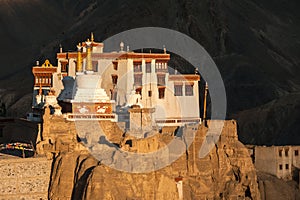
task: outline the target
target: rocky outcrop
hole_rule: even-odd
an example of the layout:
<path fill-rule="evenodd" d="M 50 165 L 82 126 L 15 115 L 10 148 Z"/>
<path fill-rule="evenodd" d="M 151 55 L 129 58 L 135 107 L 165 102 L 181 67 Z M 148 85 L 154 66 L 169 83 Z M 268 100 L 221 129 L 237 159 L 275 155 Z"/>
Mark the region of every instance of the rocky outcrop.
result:
<path fill-rule="evenodd" d="M 293 199 L 297 200 L 300 199 L 300 189 L 296 182 L 292 181 L 288 181 L 288 182 L 281 179 L 279 179 L 275 176 L 266 173 L 260 172 L 257 172 L 258 178 L 259 187 L 261 194 L 261 199 L 264 200 L 273 199 L 280 200 Z"/>
<path fill-rule="evenodd" d="M 226 87 L 226 93 L 228 100 L 228 115 L 263 105 L 287 93 L 300 91 L 299 66 L 300 61 L 299 50 L 299 12 L 297 0 L 271 2 L 264 0 L 259 1 L 237 0 L 226 1 L 206 0 L 202 1 L 194 0 L 169 1 L 161 0 L 147 2 L 135 0 L 129 1 L 115 1 L 93 0 L 78 1 L 63 0 L 50 3 L 45 0 L 27 2 L 18 0 L 7 0 L 1 2 L 0 9 L 1 25 L 0 35 L 3 40 L 4 53 L 0 55 L 1 60 L 0 75 L 0 90 L 12 88 L 15 97 L 15 102 L 32 91 L 33 77 L 31 73 L 31 68 L 36 59 L 42 61 L 48 57 L 53 63 L 61 43 L 65 50 L 76 48 L 74 42 L 81 41 L 93 32 L 96 40 L 101 41 L 115 34 L 132 28 L 149 26 L 170 28 L 185 33 L 201 44 L 211 55 L 219 68 Z M 172 55 L 170 66 L 175 67 L 181 72 L 192 72 L 193 68 L 186 63 Z M 10 117 L 22 116 L 27 113 L 19 112 L 26 106 L 26 111 L 31 109 L 30 104 L 26 105 L 19 102 L 13 109 Z M 238 118 L 239 125 L 248 126 L 248 121 L 257 127 L 261 127 L 254 117 L 245 115 Z M 272 135 L 273 122 L 269 122 L 262 125 L 267 128 L 264 135 L 264 141 L 270 141 L 267 135 Z M 299 129 L 299 125 L 295 127 L 288 127 L 283 123 L 278 127 L 284 129 L 288 132 Z M 255 136 L 254 142 L 251 135 L 247 143 L 259 143 Z M 8 108 L 11 100 L 7 98 L 2 100 Z M 293 134 L 290 141 L 299 141 Z M 271 119 L 281 120 L 274 114 Z M 299 119 L 299 112 L 294 116 Z M 258 137 L 262 134 L 257 132 Z"/>
<path fill-rule="evenodd" d="M 196 135 L 192 143 L 178 159 L 169 165 L 154 171 L 142 173 L 131 173 L 114 169 L 107 166 L 103 160 L 98 160 L 86 151 L 76 151 L 62 154 L 55 158 L 53 166 L 49 192 L 49 199 L 178 199 L 178 180 L 182 177 L 183 199 L 228 199 L 242 197 L 249 199 L 260 199 L 255 169 L 247 150 L 237 139 L 236 125 L 236 121 L 225 121 L 224 128 L 221 137 L 213 147 L 209 154 L 203 158 L 199 158 L 199 151 L 206 136 L 208 128 L 203 125 L 199 125 L 195 131 Z M 170 142 L 170 137 L 180 137 L 161 131 L 143 140 L 130 137 L 132 144 L 126 147 L 128 151 L 134 151 L 137 147 L 142 151 L 153 150 L 153 148 L 162 148 Z M 111 156 L 112 163 L 119 157 L 115 154 Z M 121 139 L 120 146 L 123 141 Z M 149 146 L 150 142 L 153 146 Z"/>

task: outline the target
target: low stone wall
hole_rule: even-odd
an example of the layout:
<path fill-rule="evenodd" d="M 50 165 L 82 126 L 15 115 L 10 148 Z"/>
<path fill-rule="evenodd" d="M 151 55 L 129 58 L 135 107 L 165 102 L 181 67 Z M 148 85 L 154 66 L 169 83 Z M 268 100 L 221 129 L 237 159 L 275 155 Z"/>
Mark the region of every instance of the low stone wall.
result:
<path fill-rule="evenodd" d="M 8 158 L 0 159 L 0 200 L 13 199 L 32 200 L 36 199 L 39 200 L 43 199 L 48 199 L 48 189 L 50 178 L 52 160 L 47 160 L 44 156 L 39 158 Z"/>

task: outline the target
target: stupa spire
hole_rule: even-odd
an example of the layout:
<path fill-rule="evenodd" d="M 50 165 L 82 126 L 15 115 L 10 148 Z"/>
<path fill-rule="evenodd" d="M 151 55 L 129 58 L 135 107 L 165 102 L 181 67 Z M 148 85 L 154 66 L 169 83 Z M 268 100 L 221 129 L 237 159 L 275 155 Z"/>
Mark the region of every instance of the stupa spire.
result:
<path fill-rule="evenodd" d="M 91 34 L 91 42 L 94 42 L 94 35 L 92 31 Z"/>
<path fill-rule="evenodd" d="M 81 51 L 82 47 L 80 43 L 77 45 L 77 63 L 76 70 L 77 72 L 81 72 L 83 71 L 82 64 L 82 56 Z"/>
<path fill-rule="evenodd" d="M 86 71 L 93 71 L 92 62 L 92 47 L 91 49 L 92 45 L 91 47 L 92 42 L 88 39 L 86 42 L 87 47 L 86 45 L 87 52 L 86 61 Z"/>

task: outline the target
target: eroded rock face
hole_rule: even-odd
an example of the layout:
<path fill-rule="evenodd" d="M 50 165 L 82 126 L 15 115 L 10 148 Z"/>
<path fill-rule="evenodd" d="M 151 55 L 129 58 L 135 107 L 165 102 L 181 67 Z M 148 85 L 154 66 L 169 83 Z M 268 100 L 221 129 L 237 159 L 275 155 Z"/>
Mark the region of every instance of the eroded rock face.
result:
<path fill-rule="evenodd" d="M 236 121 L 226 121 L 224 127 L 222 134 L 218 142 L 213 148 L 209 154 L 203 158 L 198 157 L 199 151 L 207 132 L 207 126 L 199 125 L 194 141 L 185 152 L 176 161 L 165 167 L 156 171 L 147 173 L 131 173 L 119 171 L 108 167 L 96 159 L 87 152 L 83 152 L 75 151 L 59 155 L 54 162 L 49 192 L 49 199 L 153 199 L 178 199 L 178 189 L 176 183 L 175 178 L 180 176 L 183 177 L 183 199 L 215 199 L 244 197 L 250 199 L 260 199 L 255 169 L 247 150 L 242 143 L 237 140 Z M 156 136 L 160 142 L 164 141 L 169 142 L 169 136 L 165 137 L 164 132 Z M 153 136 L 149 138 L 149 142 L 153 142 Z M 143 142 L 145 146 L 148 139 L 146 138 Z M 138 145 L 136 140 L 132 143 Z M 112 156 L 112 160 L 118 157 Z M 158 148 L 163 145 L 157 145 Z"/>
<path fill-rule="evenodd" d="M 257 174 L 258 178 L 259 188 L 261 192 L 261 199 L 264 200 L 273 199 L 280 200 L 293 199 L 297 200 L 300 199 L 300 189 L 298 184 L 294 181 L 289 181 L 287 182 L 281 179 L 278 179 L 276 176 L 272 175 L 262 172 L 258 171 Z"/>

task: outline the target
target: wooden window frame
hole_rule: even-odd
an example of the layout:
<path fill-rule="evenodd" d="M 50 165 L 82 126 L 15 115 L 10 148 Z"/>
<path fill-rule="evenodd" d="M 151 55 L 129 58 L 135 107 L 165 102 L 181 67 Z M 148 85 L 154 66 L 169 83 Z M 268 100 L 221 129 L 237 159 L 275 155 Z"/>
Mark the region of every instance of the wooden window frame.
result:
<path fill-rule="evenodd" d="M 194 96 L 194 87 L 193 89 L 194 85 L 195 84 L 185 84 L 185 96 Z"/>
<path fill-rule="evenodd" d="M 151 69 L 152 65 L 151 67 L 151 62 L 147 62 L 145 63 L 146 73 L 152 73 L 152 67 Z"/>
<path fill-rule="evenodd" d="M 175 84 L 174 87 L 174 96 L 183 96 L 183 85 L 181 84 Z"/>
<path fill-rule="evenodd" d="M 160 99 L 164 99 L 165 97 L 165 87 L 159 87 L 158 90 L 158 98 Z"/>

